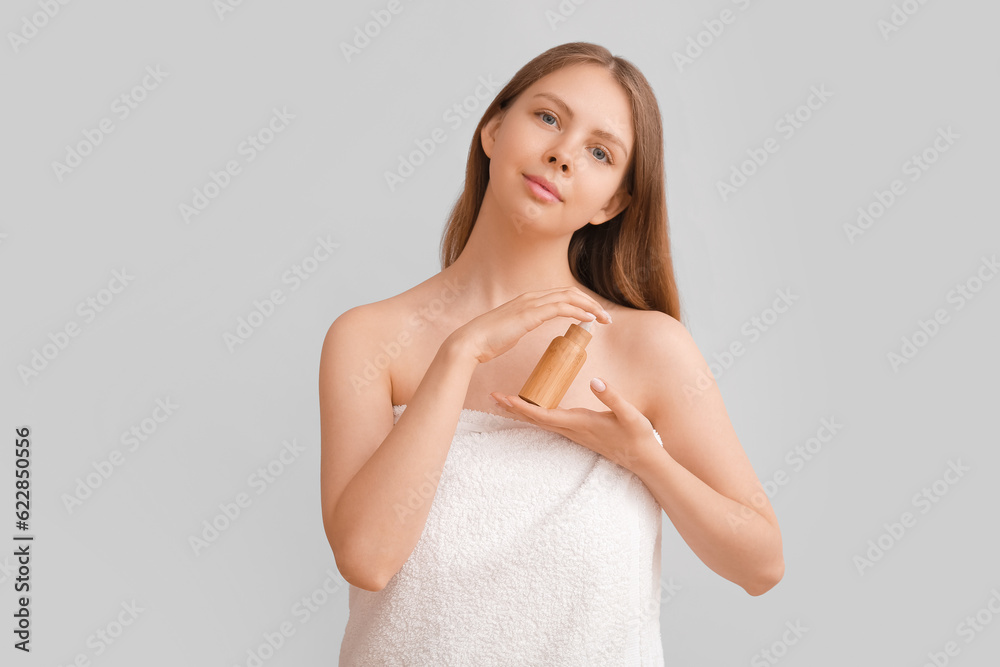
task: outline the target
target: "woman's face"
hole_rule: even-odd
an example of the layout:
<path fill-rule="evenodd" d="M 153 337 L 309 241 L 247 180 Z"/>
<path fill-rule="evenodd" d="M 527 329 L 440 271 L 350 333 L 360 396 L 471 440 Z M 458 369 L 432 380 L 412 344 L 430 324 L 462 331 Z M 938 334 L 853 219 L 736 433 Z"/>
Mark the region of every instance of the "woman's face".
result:
<path fill-rule="evenodd" d="M 481 137 L 485 153 L 490 159 L 490 186 L 501 208 L 518 220 L 525 220 L 527 224 L 540 223 L 558 233 L 571 233 L 587 223 L 599 224 L 612 218 L 628 205 L 629 198 L 623 183 L 633 149 L 634 136 L 630 101 L 625 91 L 603 67 L 591 63 L 563 68 L 540 79 L 523 91 L 502 116 L 496 116 L 484 126 Z M 549 194 L 534 179 L 543 179 L 551 183 L 556 194 Z"/>

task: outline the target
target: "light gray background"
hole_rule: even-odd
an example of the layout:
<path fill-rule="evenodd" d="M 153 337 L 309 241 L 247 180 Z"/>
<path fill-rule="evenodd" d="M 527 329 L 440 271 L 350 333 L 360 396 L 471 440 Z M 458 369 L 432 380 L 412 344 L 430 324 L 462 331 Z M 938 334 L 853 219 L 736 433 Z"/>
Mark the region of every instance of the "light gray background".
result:
<path fill-rule="evenodd" d="M 32 427 L 33 641 L 30 657 L 12 649 L 13 546 L 0 550 L 5 664 L 67 665 L 82 653 L 99 665 L 239 665 L 286 621 L 295 631 L 265 665 L 334 665 L 347 617 L 347 592 L 321 528 L 317 375 L 320 347 L 329 324 L 346 309 L 398 294 L 440 270 L 437 251 L 446 216 L 461 187 L 471 134 L 487 102 L 455 129 L 442 114 L 475 92 L 480 77 L 503 83 L 530 59 L 556 43 L 595 41 L 636 63 L 654 87 L 663 114 L 669 213 L 678 280 L 687 324 L 707 360 L 741 340 L 747 351 L 717 377 L 732 420 L 761 480 L 788 475 L 771 499 L 781 523 L 787 568 L 782 583 L 762 597 L 751 597 L 701 564 L 664 517 L 663 576 L 682 588 L 661 609 L 667 665 L 771 665 L 759 652 L 774 646 L 782 665 L 921 665 L 955 641 L 951 665 L 993 665 L 1000 654 L 1000 621 L 986 605 L 1000 587 L 997 467 L 997 333 L 1000 280 L 987 281 L 961 310 L 947 295 L 1000 250 L 993 194 L 998 177 L 997 4 L 985 2 L 897 2 L 919 10 L 886 39 L 878 24 L 891 19 L 894 2 L 562 2 L 563 22 L 550 23 L 559 2 L 408 2 L 350 63 L 340 50 L 386 3 L 245 2 L 221 17 L 211 2 L 141 3 L 107 0 L 69 3 L 15 51 L 9 37 L 41 10 L 38 1 L 16 0 L 2 9 L 2 202 L 0 264 L 2 328 L 3 542 L 13 544 L 13 430 Z M 448 137 L 405 183 L 390 192 L 383 175 L 437 127 Z M 222 337 L 276 288 L 287 298 L 245 343 L 230 351 Z M 185 223 L 178 209 L 232 159 L 243 169 L 200 215 Z M 716 186 L 770 136 L 781 148 L 726 202 Z M 107 116 L 116 128 L 61 182 L 51 166 Z M 253 502 L 198 556 L 188 540 L 242 492 Z M 950 318 L 908 363 L 894 370 L 887 357 L 941 307 Z M 843 229 L 897 178 L 907 189 L 853 244 Z M 62 499 L 117 448 L 125 461 L 72 513 Z M 673 57 L 726 8 L 736 17 L 693 63 L 679 69 Z M 23 382 L 18 369 L 71 321 L 81 329 L 37 376 Z M 251 163 L 237 150 L 241 142 L 267 125 L 276 107 L 295 117 Z M 913 183 L 903 166 L 948 126 L 959 138 Z M 88 638 L 133 600 L 143 611 L 100 656 Z M 319 236 L 340 246 L 297 290 L 281 277 L 315 249 Z M 91 323 L 75 310 L 123 269 L 134 278 Z M 112 112 L 112 101 L 141 83 L 147 65 L 167 74 L 125 120 Z M 119 438 L 169 398 L 179 407 L 133 452 Z M 774 124 L 808 100 L 813 85 L 833 94 L 789 139 Z M 304 449 L 260 495 L 248 479 L 292 441 Z M 753 343 L 742 328 L 770 306 L 781 288 L 799 299 Z M 969 468 L 925 514 L 913 497 L 942 478 L 951 460 Z M 844 425 L 803 467 L 785 457 L 816 435 L 824 417 Z M 854 561 L 881 537 L 891 549 L 861 573 Z M 982 609 L 990 622 L 968 642 L 959 625 Z M 908 510 L 917 520 L 898 540 L 882 534 Z M 324 601 L 306 620 L 296 605 L 309 595 Z M 786 623 L 808 628 L 792 646 Z"/>

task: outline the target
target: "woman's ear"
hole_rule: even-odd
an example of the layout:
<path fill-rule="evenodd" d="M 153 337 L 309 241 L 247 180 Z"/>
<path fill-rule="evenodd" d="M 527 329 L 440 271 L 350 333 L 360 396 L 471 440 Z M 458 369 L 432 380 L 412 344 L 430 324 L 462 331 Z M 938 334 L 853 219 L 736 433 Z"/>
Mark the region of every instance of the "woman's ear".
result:
<path fill-rule="evenodd" d="M 605 206 L 588 223 L 598 225 L 612 219 L 628 206 L 631 200 L 631 195 L 627 192 L 624 182 L 615 194 L 611 198 Z"/>
<path fill-rule="evenodd" d="M 484 125 L 481 134 L 481 141 L 484 152 L 488 158 L 492 158 L 492 153 L 496 135 L 502 121 L 504 111 L 499 111 Z"/>

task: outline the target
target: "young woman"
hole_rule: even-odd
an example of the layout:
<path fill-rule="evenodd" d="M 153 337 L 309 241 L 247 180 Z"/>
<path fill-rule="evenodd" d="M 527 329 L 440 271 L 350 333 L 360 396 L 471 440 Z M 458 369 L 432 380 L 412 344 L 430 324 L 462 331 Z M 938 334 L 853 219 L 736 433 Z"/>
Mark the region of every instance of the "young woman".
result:
<path fill-rule="evenodd" d="M 782 542 L 776 518 L 733 428 L 706 362 L 682 323 L 669 246 L 660 112 L 652 89 L 634 65 L 597 45 L 571 42 L 548 50 L 520 69 L 487 108 L 473 136 L 464 191 L 453 208 L 442 244 L 443 271 L 397 296 L 347 310 L 331 326 L 322 347 L 319 377 L 322 436 L 321 474 L 323 523 L 339 569 L 350 585 L 350 615 L 340 664 L 663 664 L 659 627 L 661 511 L 705 565 L 754 596 L 770 590 L 783 576 Z M 516 395 L 552 339 L 580 321 L 594 321 L 586 362 L 557 409 L 539 408 Z"/>

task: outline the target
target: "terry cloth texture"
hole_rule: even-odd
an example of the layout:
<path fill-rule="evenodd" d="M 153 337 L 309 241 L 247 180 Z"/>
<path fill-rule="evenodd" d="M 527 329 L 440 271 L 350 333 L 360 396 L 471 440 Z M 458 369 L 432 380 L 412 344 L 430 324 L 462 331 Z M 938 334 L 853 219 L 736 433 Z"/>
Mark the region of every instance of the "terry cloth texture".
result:
<path fill-rule="evenodd" d="M 435 666 L 663 666 L 660 627 L 661 507 L 636 475 L 570 439 L 527 422 L 492 413 L 463 409 L 420 540 L 405 564 L 380 592 L 349 587 L 349 617 L 341 648 L 339 665 L 349 667 L 414 665 Z M 393 406 L 395 424 L 407 406 Z"/>

